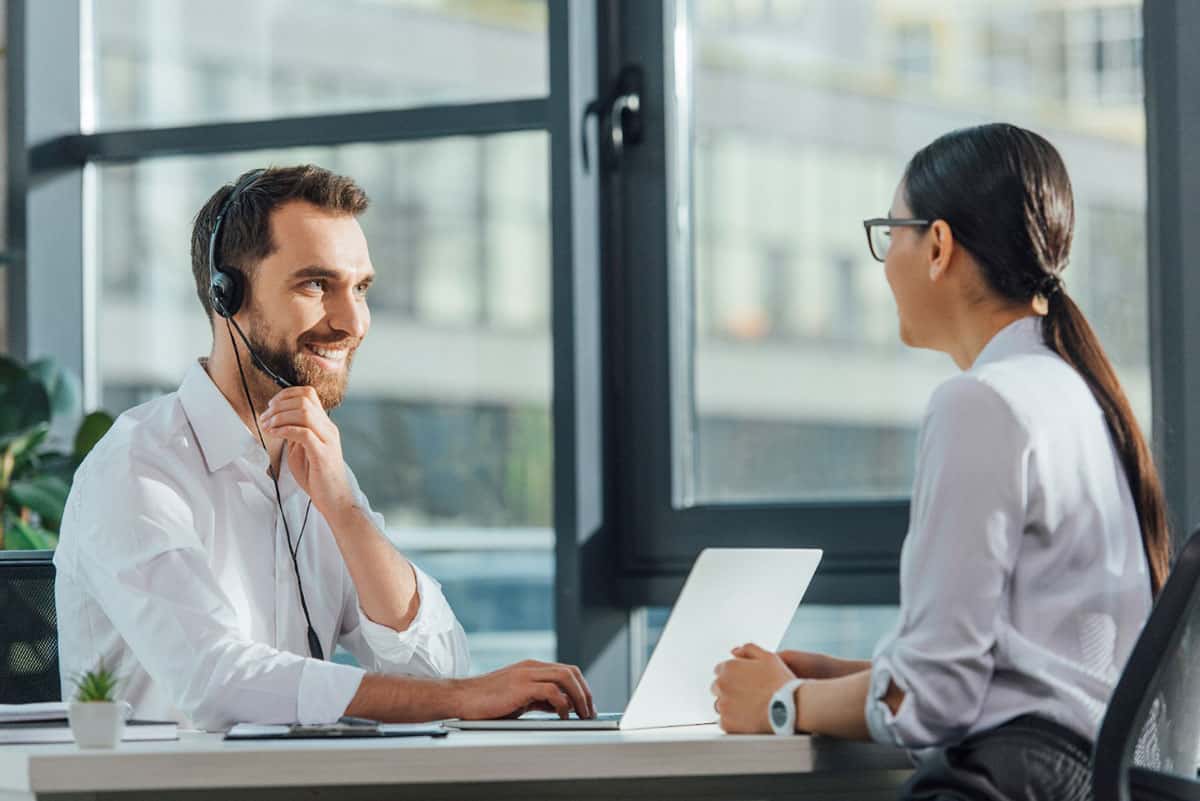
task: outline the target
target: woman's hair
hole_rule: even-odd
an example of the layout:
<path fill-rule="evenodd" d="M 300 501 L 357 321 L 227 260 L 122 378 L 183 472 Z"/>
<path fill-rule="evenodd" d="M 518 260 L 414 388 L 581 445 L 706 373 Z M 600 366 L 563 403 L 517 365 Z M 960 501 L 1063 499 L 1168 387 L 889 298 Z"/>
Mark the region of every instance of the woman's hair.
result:
<path fill-rule="evenodd" d="M 1126 474 L 1138 516 L 1154 595 L 1161 589 L 1169 569 L 1171 543 L 1164 496 L 1153 458 L 1112 366 L 1084 315 L 1063 289 L 1060 276 L 1067 265 L 1075 222 L 1071 183 L 1059 153 L 1048 141 L 1033 132 L 1008 124 L 992 124 L 954 131 L 939 138 L 915 154 L 904 171 L 905 196 L 914 217 L 947 222 L 956 241 L 974 256 L 990 289 L 1008 301 L 1027 305 L 1039 294 L 1049 305 L 1042 323 L 1044 343 L 1074 368 L 1088 384 L 1103 413 Z"/>

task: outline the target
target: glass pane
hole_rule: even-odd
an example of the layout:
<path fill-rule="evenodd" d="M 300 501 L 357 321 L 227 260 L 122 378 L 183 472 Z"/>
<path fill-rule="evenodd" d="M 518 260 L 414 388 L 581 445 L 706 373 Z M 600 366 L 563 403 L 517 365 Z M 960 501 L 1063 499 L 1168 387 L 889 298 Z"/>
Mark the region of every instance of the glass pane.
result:
<path fill-rule="evenodd" d="M 390 536 L 419 564 L 440 580 L 471 640 L 476 670 L 486 671 L 519 657 L 553 658 L 555 647 L 552 619 L 552 486 L 547 135 L 537 132 L 482 138 L 451 138 L 431 142 L 276 151 L 212 157 L 159 159 L 98 169 L 97 209 L 100 287 L 97 344 L 103 407 L 114 413 L 176 388 L 190 362 L 209 351 L 211 340 L 190 269 L 189 240 L 193 216 L 216 187 L 255 165 L 313 162 L 357 179 L 373 202 L 361 219 L 378 277 L 371 291 L 372 327 L 356 359 L 345 403 L 332 414 L 341 431 L 345 456 L 375 508 L 387 518 Z"/>
<path fill-rule="evenodd" d="M 548 95 L 547 12 L 544 0 L 137 0 L 93 0 L 95 116 L 97 129 L 167 126 L 207 122 Z"/>
<path fill-rule="evenodd" d="M 1066 282 L 1098 332 L 1149 435 L 1150 408 L 1145 233 L 1145 124 L 1141 93 L 1141 6 L 1133 0 L 1084 6 L 1067 0 L 937 4 L 868 0 L 679 0 L 676 71 L 692 75 L 691 94 L 682 93 L 680 141 L 692 143 L 676 175 L 678 197 L 690 201 L 692 261 L 683 261 L 676 320 L 693 320 L 690 343 L 676 347 L 686 390 L 675 401 L 678 459 L 676 498 L 682 503 L 907 496 L 911 487 L 917 429 L 931 390 L 957 370 L 943 354 L 908 349 L 899 342 L 894 303 L 880 265 L 870 257 L 860 220 L 885 214 L 904 165 L 915 150 L 952 129 L 1001 118 L 1043 132 L 1062 151 L 1074 185 L 1078 227 Z"/>
<path fill-rule="evenodd" d="M 779 650 L 800 650 L 827 654 L 847 659 L 870 659 L 875 645 L 894 625 L 898 614 L 898 606 L 826 606 L 805 604 L 799 608 L 782 641 Z M 670 612 L 670 607 L 650 607 L 646 609 L 647 629 L 647 649 L 644 656 L 643 665 L 649 658 L 660 637 Z"/>

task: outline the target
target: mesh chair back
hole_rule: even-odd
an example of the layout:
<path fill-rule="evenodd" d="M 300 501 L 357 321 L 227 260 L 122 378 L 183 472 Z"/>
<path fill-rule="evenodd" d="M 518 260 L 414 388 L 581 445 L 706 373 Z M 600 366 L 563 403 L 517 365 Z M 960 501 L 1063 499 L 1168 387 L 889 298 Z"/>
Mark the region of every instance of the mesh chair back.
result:
<path fill-rule="evenodd" d="M 1200 798 L 1200 783 L 1195 782 L 1200 761 L 1200 530 L 1192 535 L 1179 556 L 1122 673 L 1107 710 L 1096 745 L 1094 771 L 1094 788 L 1097 801 L 1126 801 L 1139 798 Z"/>
<path fill-rule="evenodd" d="M 54 588 L 55 572 L 50 551 L 14 551 L 0 553 L 0 703 L 25 703 L 59 700 L 61 696 Z"/>

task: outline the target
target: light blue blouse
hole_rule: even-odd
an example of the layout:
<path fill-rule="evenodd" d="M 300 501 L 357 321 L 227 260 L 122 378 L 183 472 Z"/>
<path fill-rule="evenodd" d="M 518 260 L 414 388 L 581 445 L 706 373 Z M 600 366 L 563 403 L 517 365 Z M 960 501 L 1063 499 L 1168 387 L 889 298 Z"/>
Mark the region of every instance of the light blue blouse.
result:
<path fill-rule="evenodd" d="M 1093 739 L 1115 683 L 1152 604 L 1148 569 L 1129 486 L 1100 408 L 1080 374 L 1042 343 L 1040 318 L 1025 318 L 1006 327 L 990 341 L 970 369 L 940 385 L 932 398 L 920 433 L 910 521 L 900 563 L 901 607 L 896 628 L 877 645 L 865 713 L 874 740 L 910 748 L 947 744 L 1029 712 L 1039 714 Z M 906 694 L 895 715 L 882 700 L 892 680 Z"/>

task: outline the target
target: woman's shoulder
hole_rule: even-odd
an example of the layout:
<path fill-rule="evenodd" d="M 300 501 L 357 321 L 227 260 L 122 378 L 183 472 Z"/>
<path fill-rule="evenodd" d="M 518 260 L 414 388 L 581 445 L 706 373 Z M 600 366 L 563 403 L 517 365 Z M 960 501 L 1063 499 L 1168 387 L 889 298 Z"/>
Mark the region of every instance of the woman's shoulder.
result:
<path fill-rule="evenodd" d="M 965 418 L 977 425 L 1017 428 L 1029 432 L 1042 426 L 1061 423 L 1063 418 L 1095 411 L 1098 407 L 1086 384 L 1074 369 L 1049 349 L 1042 349 L 1016 354 L 973 367 L 945 381 L 935 390 L 929 406 L 929 416 Z"/>

